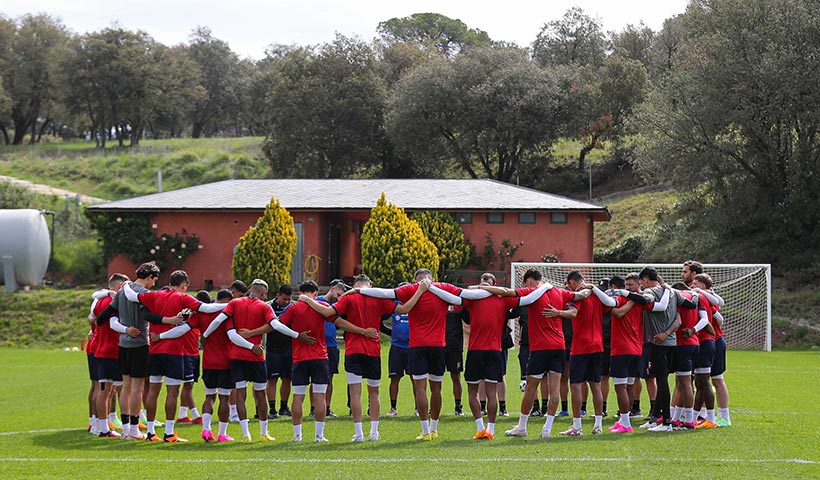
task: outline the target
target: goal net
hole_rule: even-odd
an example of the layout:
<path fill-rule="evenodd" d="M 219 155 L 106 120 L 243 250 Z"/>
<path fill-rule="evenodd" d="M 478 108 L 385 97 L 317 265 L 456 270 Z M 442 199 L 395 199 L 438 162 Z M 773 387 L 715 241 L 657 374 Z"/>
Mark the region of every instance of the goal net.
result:
<path fill-rule="evenodd" d="M 761 349 L 771 352 L 771 265 L 723 264 L 703 264 L 704 272 L 710 275 L 714 282 L 714 290 L 725 300 L 725 304 L 720 310 L 724 318 L 723 331 L 728 347 L 735 349 Z M 557 286 L 563 286 L 568 272 L 578 270 L 583 274 L 588 282 L 596 284 L 603 278 L 618 275 L 622 277 L 631 272 L 639 272 L 646 264 L 548 263 L 512 263 L 511 282 L 513 288 L 521 288 L 524 273 L 531 268 L 541 272 L 545 280 Z M 651 264 L 669 285 L 681 280 L 682 264 Z"/>

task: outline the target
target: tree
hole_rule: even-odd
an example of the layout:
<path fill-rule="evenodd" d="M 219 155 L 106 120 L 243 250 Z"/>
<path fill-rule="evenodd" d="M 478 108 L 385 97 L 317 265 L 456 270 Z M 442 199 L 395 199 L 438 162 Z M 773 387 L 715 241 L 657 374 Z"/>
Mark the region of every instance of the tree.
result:
<path fill-rule="evenodd" d="M 573 87 L 571 98 L 571 121 L 567 124 L 569 136 L 580 139 L 583 143 L 578 158 L 578 170 L 585 170 L 585 157 L 605 139 L 617 139 L 621 132 L 625 117 L 642 101 L 647 82 L 647 73 L 641 62 L 616 55 L 612 55 L 606 59 L 602 67 L 584 66 L 579 68 L 576 82 Z"/>
<path fill-rule="evenodd" d="M 225 41 L 213 37 L 211 30 L 206 27 L 197 27 L 192 33 L 187 49 L 189 57 L 198 65 L 201 82 L 205 94 L 195 102 L 192 117 L 192 137 L 197 138 L 214 134 L 227 126 L 228 120 L 235 115 L 240 104 L 242 72 L 238 56 L 233 52 Z"/>
<path fill-rule="evenodd" d="M 371 47 L 358 40 L 338 36 L 336 40 L 315 50 L 310 48 L 294 48 L 284 53 L 284 57 L 274 62 L 272 78 L 266 102 L 269 133 L 263 145 L 263 149 L 276 175 L 286 177 L 341 178 L 378 168 L 387 161 L 390 151 L 383 125 L 383 115 L 386 96 L 386 86 L 377 69 L 377 60 Z"/>
<path fill-rule="evenodd" d="M 11 142 L 7 131 L 6 126 L 10 119 L 11 103 L 10 99 L 5 94 L 2 84 L 2 76 L 0 76 L 0 130 L 4 137 L 4 143 L 7 145 Z"/>
<path fill-rule="evenodd" d="M 438 278 L 444 278 L 445 271 L 449 269 L 461 269 L 470 261 L 471 247 L 465 240 L 462 228 L 455 220 L 452 215 L 444 212 L 424 211 L 414 213 L 410 218 L 419 225 L 426 238 L 436 246 L 440 261 Z"/>
<path fill-rule="evenodd" d="M 293 220 L 289 212 L 281 206 L 279 201 L 272 197 L 271 201 L 258 221 L 240 239 L 232 260 L 232 270 L 234 277 L 247 280 L 260 278 L 272 285 L 289 284 L 293 259 L 296 252 L 296 246 L 297 238 Z"/>
<path fill-rule="evenodd" d="M 411 280 L 416 270 L 427 267 L 431 272 L 438 272 L 440 260 L 435 245 L 427 239 L 417 223 L 410 220 L 402 209 L 387 201 L 383 192 L 376 206 L 371 211 L 370 218 L 364 225 L 361 239 L 362 245 L 362 269 L 373 281 L 374 285 L 397 285 L 401 282 Z"/>
<path fill-rule="evenodd" d="M 648 71 L 652 65 L 652 56 L 656 35 L 651 29 L 641 22 L 636 26 L 629 24 L 620 32 L 612 33 L 611 38 L 613 49 L 613 54 L 628 59 L 639 61 Z"/>
<path fill-rule="evenodd" d="M 600 22 L 590 17 L 579 7 L 573 7 L 566 11 L 562 19 L 550 21 L 543 26 L 532 46 L 533 58 L 541 65 L 601 65 L 606 57 L 606 40 Z"/>
<path fill-rule="evenodd" d="M 688 37 L 674 69 L 658 83 L 638 112 L 636 127 L 644 132 L 638 139 L 636 165 L 642 174 L 654 180 L 671 179 L 680 190 L 689 194 L 688 210 L 679 213 L 686 218 L 684 238 L 711 238 L 703 252 L 703 258 L 712 258 L 763 261 L 790 260 L 804 268 L 819 260 L 816 250 L 811 247 L 820 233 L 820 211 L 815 200 L 820 197 L 820 182 L 817 177 L 820 148 L 820 87 L 816 80 L 820 71 L 820 34 L 814 2 L 798 0 L 783 1 L 716 0 L 691 2 L 684 19 Z"/>
<path fill-rule="evenodd" d="M 51 16 L 45 14 L 25 15 L 19 19 L 13 37 L 9 39 L 8 23 L 0 29 L 5 31 L 3 41 L 11 42 L 6 47 L 6 55 L 3 86 L 12 103 L 11 116 L 15 131 L 12 143 L 17 145 L 22 143 L 26 134 L 31 133 L 30 143 L 34 143 L 36 139 L 37 125 L 40 118 L 48 118 L 49 110 L 53 108 L 58 95 L 57 82 L 57 60 L 62 53 L 69 36 L 64 26 Z"/>
<path fill-rule="evenodd" d="M 472 48 L 451 61 L 435 60 L 419 65 L 406 74 L 397 84 L 387 106 L 387 129 L 399 157 L 411 156 L 424 171 L 440 171 L 453 159 L 471 178 L 490 178 L 506 181 L 514 180 L 520 172 L 527 176 L 539 169 L 549 157 L 549 149 L 565 120 L 563 74 L 561 69 L 538 68 L 517 49 Z"/>
<path fill-rule="evenodd" d="M 478 29 L 471 29 L 460 20 L 451 18 L 435 13 L 418 13 L 402 18 L 395 18 L 379 23 L 377 31 L 381 36 L 382 40 L 388 44 L 403 43 L 414 43 L 424 48 L 432 48 L 447 57 L 452 57 L 467 47 L 482 46 L 489 46 L 492 41 L 486 32 Z"/>
<path fill-rule="evenodd" d="M 681 54 L 686 38 L 686 28 L 683 15 L 678 15 L 664 21 L 662 29 L 657 34 L 653 42 L 653 46 L 651 54 L 652 68 L 649 68 L 653 78 L 662 75 L 671 71 L 678 60 Z"/>

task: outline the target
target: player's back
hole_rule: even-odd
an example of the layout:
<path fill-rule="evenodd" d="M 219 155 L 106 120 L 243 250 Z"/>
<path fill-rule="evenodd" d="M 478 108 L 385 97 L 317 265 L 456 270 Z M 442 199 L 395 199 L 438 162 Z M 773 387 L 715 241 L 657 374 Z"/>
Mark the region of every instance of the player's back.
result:
<path fill-rule="evenodd" d="M 327 348 L 325 340 L 325 326 L 326 318 L 311 308 L 307 303 L 301 302 L 297 302 L 285 311 L 280 319 L 281 322 L 297 332 L 309 332 L 310 336 L 315 338 L 315 343 L 309 345 L 297 339 L 292 339 L 293 363 L 298 363 L 304 361 L 318 359 L 327 359 Z"/>

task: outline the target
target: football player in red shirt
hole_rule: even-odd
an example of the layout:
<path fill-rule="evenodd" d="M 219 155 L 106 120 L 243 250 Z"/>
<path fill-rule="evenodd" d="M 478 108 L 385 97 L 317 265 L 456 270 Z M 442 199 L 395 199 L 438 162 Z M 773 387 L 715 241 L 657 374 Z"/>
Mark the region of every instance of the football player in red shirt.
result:
<path fill-rule="evenodd" d="M 364 330 L 370 329 L 370 333 L 380 331 L 382 315 L 404 314 L 409 312 L 429 286 L 430 281 L 423 281 L 408 303 L 396 304 L 393 300 L 371 297 L 355 293 L 344 295 L 336 302 L 330 306 L 325 306 L 307 295 L 300 296 L 300 301 L 305 302 L 320 314 L 330 319 L 335 318 L 334 324 L 348 332 L 345 338 L 345 362 L 351 402 L 350 406 L 354 423 L 354 435 L 352 439 L 354 443 L 364 442 L 362 424 L 363 417 L 361 400 L 362 386 L 362 379 L 366 379 L 370 409 L 369 414 L 371 427 L 369 437 L 370 441 L 376 441 L 380 439 L 378 428 L 379 423 L 380 405 L 379 390 L 381 374 L 381 352 L 379 336 L 363 335 L 351 329 L 347 323 Z M 367 275 L 359 275 L 354 281 L 354 289 L 370 288 L 373 284 Z"/>

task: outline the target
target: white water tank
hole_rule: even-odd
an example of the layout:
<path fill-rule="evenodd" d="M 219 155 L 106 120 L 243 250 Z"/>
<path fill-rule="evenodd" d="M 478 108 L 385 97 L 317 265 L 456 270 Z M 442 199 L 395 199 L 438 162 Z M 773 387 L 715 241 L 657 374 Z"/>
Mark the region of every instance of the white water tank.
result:
<path fill-rule="evenodd" d="M 13 265 L 14 276 L 18 285 L 25 286 L 33 286 L 41 283 L 48 266 L 51 246 L 49 230 L 44 216 L 40 211 L 32 209 L 10 209 L 0 211 L 0 258 L 3 264 L 3 270 L 8 271 L 9 266 Z M 0 284 L 5 284 L 4 275 L 0 274 Z"/>

